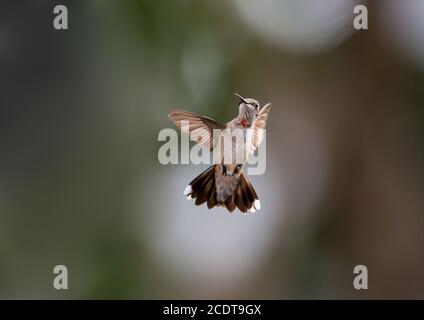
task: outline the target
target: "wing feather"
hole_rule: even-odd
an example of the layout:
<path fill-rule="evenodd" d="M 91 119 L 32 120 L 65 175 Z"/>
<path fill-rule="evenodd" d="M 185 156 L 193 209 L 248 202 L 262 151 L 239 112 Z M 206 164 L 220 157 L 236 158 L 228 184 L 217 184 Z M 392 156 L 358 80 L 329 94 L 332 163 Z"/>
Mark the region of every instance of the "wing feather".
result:
<path fill-rule="evenodd" d="M 227 126 L 210 118 L 193 113 L 188 111 L 182 110 L 175 110 L 168 114 L 168 116 L 175 124 L 179 128 L 184 132 L 188 134 L 191 140 L 202 145 L 211 150 L 213 149 L 214 142 L 213 141 L 213 130 L 218 129 L 222 130 Z M 184 125 L 184 121 L 188 121 L 188 126 Z"/>
<path fill-rule="evenodd" d="M 268 116 L 271 110 L 271 105 L 272 104 L 268 103 L 260 110 L 258 116 L 254 121 L 252 125 L 251 136 L 251 138 L 247 140 L 250 141 L 248 148 L 249 148 L 249 152 L 252 153 L 256 150 L 263 140 L 265 134 L 264 130 L 266 126 L 267 122 Z"/>

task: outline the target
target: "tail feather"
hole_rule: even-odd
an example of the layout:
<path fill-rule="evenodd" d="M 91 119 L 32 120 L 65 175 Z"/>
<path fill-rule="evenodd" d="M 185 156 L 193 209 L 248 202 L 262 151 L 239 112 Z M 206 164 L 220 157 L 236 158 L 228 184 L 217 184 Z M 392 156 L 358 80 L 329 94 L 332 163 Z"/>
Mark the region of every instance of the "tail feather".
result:
<path fill-rule="evenodd" d="M 237 187 L 231 195 L 225 200 L 225 205 L 231 213 L 236 207 L 243 213 L 251 212 L 252 213 L 260 209 L 260 202 L 255 190 L 254 189 L 242 171 L 239 176 L 240 180 Z"/>
<path fill-rule="evenodd" d="M 232 201 L 232 197 L 230 195 L 225 202 L 225 207 L 230 211 L 228 212 L 233 212 L 237 206 L 236 205 L 234 201 Z"/>
<path fill-rule="evenodd" d="M 209 209 L 210 209 L 216 206 L 217 205 L 216 196 L 216 188 L 214 187 L 212 191 L 210 193 L 209 198 L 207 202 L 207 205 Z"/>
<path fill-rule="evenodd" d="M 253 212 L 260 209 L 260 202 L 255 190 L 242 171 L 241 171 L 239 176 L 234 176 L 234 179 L 238 180 L 237 188 L 224 200 L 217 201 L 216 176 L 222 174 L 218 164 L 209 168 L 191 181 L 184 192 L 188 199 L 195 199 L 195 205 L 200 205 L 207 202 L 207 207 L 210 209 L 216 206 L 224 206 L 232 213 L 237 207 L 242 213 Z"/>
<path fill-rule="evenodd" d="M 185 193 L 188 199 L 196 199 L 195 204 L 200 205 L 207 201 L 212 204 L 212 201 L 209 201 L 212 195 L 215 188 L 215 177 L 214 172 L 215 174 L 214 166 L 212 166 L 198 176 L 190 182 L 186 189 Z"/>

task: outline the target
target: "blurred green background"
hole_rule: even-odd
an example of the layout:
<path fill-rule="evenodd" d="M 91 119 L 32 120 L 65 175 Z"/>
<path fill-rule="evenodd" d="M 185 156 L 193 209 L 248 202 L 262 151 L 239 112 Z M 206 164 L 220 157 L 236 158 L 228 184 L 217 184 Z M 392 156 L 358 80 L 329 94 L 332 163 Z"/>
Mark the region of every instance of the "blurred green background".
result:
<path fill-rule="evenodd" d="M 424 298 L 424 181 L 423 176 L 424 160 L 424 1 L 285 0 L 175 1 L 110 0 L 60 1 L 1 1 L 0 13 L 0 298 L 119 298 L 231 298 L 235 299 L 336 298 Z M 182 196 L 187 183 L 207 167 L 191 165 L 160 165 L 157 159 L 159 130 L 174 126 L 165 115 L 177 106 L 225 122 L 238 114 L 234 92 L 273 104 L 267 132 L 267 169 L 265 175 L 249 177 L 261 199 L 262 209 L 253 215 L 229 214 L 224 210 L 196 207 Z M 53 266 L 64 263 L 69 269 L 69 291 L 53 290 Z M 353 268 L 360 263 L 369 267 L 369 290 L 353 290 Z M 353 7 L 357 4 L 368 5 L 369 30 L 353 30 Z M 69 12 L 69 31 L 53 30 L 54 5 L 65 4 Z"/>

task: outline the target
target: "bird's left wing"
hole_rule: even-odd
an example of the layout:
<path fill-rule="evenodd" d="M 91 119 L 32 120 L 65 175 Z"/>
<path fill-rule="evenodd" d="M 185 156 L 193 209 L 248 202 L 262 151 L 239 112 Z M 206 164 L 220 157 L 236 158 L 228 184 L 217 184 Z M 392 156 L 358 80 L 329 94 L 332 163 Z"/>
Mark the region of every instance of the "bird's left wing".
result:
<path fill-rule="evenodd" d="M 184 132 L 188 134 L 191 140 L 204 146 L 210 150 L 214 149 L 213 148 L 213 130 L 218 129 L 223 130 L 227 126 L 218 122 L 210 118 L 193 113 L 188 111 L 180 110 L 175 110 L 168 114 L 168 116 L 176 125 L 179 128 Z M 183 124 L 187 121 L 188 126 Z"/>
<path fill-rule="evenodd" d="M 251 137 L 248 142 L 248 149 L 250 153 L 252 153 L 256 150 L 263 140 L 265 135 L 264 130 L 266 126 L 269 113 L 271 110 L 271 105 L 272 104 L 268 103 L 260 110 L 258 115 L 256 119 L 254 121 L 251 128 Z"/>

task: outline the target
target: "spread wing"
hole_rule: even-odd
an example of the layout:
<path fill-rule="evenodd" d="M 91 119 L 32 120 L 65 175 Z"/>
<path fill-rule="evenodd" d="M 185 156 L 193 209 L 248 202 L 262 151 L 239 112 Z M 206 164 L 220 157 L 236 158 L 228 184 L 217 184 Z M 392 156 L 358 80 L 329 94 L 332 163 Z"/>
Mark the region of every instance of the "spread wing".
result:
<path fill-rule="evenodd" d="M 213 130 L 218 129 L 223 130 L 226 126 L 210 118 L 199 115 L 188 111 L 180 110 L 176 110 L 168 114 L 168 116 L 176 125 L 179 128 L 184 132 L 188 134 L 191 140 L 202 145 L 211 150 L 212 150 L 213 146 Z"/>
<path fill-rule="evenodd" d="M 251 135 L 251 139 L 249 139 L 250 142 L 248 148 L 249 148 L 249 152 L 252 153 L 256 150 L 263 140 L 265 133 L 263 129 L 265 129 L 269 113 L 270 113 L 271 109 L 271 105 L 272 104 L 268 103 L 260 110 L 258 115 L 256 119 L 254 121 L 252 125 Z"/>

